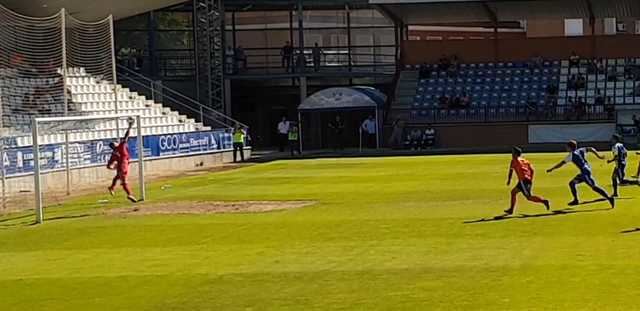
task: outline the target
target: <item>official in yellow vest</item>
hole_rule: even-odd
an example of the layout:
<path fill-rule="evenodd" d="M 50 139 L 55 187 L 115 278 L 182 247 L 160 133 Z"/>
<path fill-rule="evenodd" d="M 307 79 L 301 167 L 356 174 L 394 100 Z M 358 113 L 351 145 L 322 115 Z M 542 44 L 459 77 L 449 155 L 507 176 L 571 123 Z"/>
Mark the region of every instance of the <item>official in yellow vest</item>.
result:
<path fill-rule="evenodd" d="M 290 150 L 291 156 L 293 156 L 297 152 L 299 156 L 301 154 L 299 140 L 299 131 L 298 127 L 294 125 L 295 126 L 291 126 L 291 127 L 288 134 L 288 139 Z"/>
<path fill-rule="evenodd" d="M 244 162 L 244 148 L 246 135 L 246 131 L 239 125 L 236 125 L 233 135 L 233 163 L 237 162 L 237 153 L 239 152 L 240 154 L 241 162 Z"/>

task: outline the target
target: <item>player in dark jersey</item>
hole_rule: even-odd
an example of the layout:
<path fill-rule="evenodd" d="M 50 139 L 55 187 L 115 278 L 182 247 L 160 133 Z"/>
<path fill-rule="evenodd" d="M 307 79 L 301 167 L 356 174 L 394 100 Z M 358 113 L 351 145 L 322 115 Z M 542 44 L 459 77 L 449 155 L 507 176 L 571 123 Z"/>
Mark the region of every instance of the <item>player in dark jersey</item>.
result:
<path fill-rule="evenodd" d="M 568 142 L 566 147 L 569 154 L 564 160 L 547 170 L 548 174 L 568 163 L 572 163 L 579 169 L 580 173 L 574 177 L 569 184 L 573 197 L 573 201 L 569 202 L 568 205 L 573 206 L 579 204 L 577 193 L 577 185 L 581 183 L 586 183 L 594 191 L 599 194 L 604 198 L 608 200 L 613 209 L 615 206 L 615 200 L 613 196 L 609 196 L 604 189 L 598 186 L 592 175 L 591 167 L 586 159 L 587 154 L 590 152 L 600 159 L 604 160 L 604 157 L 597 152 L 594 148 L 588 147 L 578 148 L 577 142 L 572 140 Z"/>
<path fill-rule="evenodd" d="M 128 176 L 130 156 L 128 146 L 128 141 L 133 123 L 133 119 L 129 120 L 128 128 L 124 135 L 117 144 L 113 142 L 109 145 L 112 150 L 111 156 L 107 164 L 107 169 L 116 170 L 116 174 L 113 179 L 111 185 L 108 189 L 112 196 L 115 194 L 115 188 L 119 180 L 123 188 L 127 195 L 127 199 L 136 204 L 137 200 L 133 195 L 127 180 Z"/>
<path fill-rule="evenodd" d="M 541 197 L 533 195 L 532 193 L 534 170 L 529 161 L 528 161 L 522 157 L 522 150 L 518 147 L 513 147 L 512 152 L 512 159 L 509 170 L 507 185 L 511 185 L 510 184 L 514 170 L 518 178 L 518 184 L 511 190 L 511 203 L 510 208 L 504 211 L 508 215 L 513 214 L 515 207 L 518 193 L 522 193 L 526 199 L 532 202 L 544 204 L 545 207 L 548 211 L 550 207 L 549 201 Z"/>
<path fill-rule="evenodd" d="M 615 167 L 613 171 L 612 175 L 613 197 L 618 197 L 618 184 L 623 185 L 628 184 L 631 182 L 625 179 L 625 173 L 627 162 L 627 150 L 622 142 L 622 137 L 617 134 L 613 134 L 612 140 L 614 144 L 612 148 L 613 158 L 606 162 L 610 163 L 615 162 Z"/>

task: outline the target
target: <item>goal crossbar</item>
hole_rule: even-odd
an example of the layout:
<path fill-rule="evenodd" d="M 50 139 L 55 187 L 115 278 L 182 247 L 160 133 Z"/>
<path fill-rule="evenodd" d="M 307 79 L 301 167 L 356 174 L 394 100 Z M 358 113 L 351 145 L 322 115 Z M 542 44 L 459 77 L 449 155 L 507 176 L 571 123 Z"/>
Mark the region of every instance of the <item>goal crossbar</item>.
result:
<path fill-rule="evenodd" d="M 94 116 L 78 116 L 33 118 L 31 126 L 32 128 L 32 139 L 34 163 L 34 174 L 35 206 L 36 222 L 40 224 L 44 221 L 42 186 L 42 175 L 40 159 L 39 125 L 43 123 L 85 121 L 117 120 L 134 118 L 136 125 L 136 144 L 138 159 L 138 167 L 140 194 L 139 199 L 143 202 L 146 198 L 146 193 L 144 175 L 144 147 L 142 131 L 141 115 L 129 114 L 112 114 L 114 115 Z M 65 145 L 64 149 L 67 189 L 70 189 L 70 178 L 71 174 L 68 130 L 65 130 Z M 118 126 L 118 135 L 120 135 Z"/>

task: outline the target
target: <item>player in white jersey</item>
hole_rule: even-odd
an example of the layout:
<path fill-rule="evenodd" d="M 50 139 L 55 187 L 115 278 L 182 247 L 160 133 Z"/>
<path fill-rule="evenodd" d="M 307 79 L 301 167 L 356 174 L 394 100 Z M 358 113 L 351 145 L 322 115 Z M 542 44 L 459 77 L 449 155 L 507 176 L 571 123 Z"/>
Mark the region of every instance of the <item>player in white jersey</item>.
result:
<path fill-rule="evenodd" d="M 612 138 L 613 145 L 612 149 L 613 159 L 606 161 L 609 163 L 615 162 L 615 167 L 612 174 L 613 197 L 618 197 L 618 185 L 623 185 L 631 183 L 625 179 L 625 173 L 627 162 L 627 150 L 622 142 L 622 138 L 619 134 L 614 134 Z"/>

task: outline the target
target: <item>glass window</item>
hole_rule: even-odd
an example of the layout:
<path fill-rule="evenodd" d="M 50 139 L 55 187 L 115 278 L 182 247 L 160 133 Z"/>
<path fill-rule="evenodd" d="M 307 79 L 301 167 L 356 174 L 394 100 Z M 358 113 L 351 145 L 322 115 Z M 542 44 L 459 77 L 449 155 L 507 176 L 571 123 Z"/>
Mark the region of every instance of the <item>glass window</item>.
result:
<path fill-rule="evenodd" d="M 240 30 L 244 29 L 246 30 L 269 29 L 288 29 L 290 25 L 289 20 L 289 11 L 270 11 L 268 12 L 236 12 L 236 29 Z"/>
<path fill-rule="evenodd" d="M 118 31 L 115 35 L 115 41 L 117 49 L 122 48 L 134 48 L 138 50 L 148 50 L 148 40 L 149 36 L 147 31 Z"/>
<path fill-rule="evenodd" d="M 167 30 L 181 30 L 192 29 L 192 14 L 189 12 L 161 12 L 155 12 L 155 21 L 158 29 Z"/>
<path fill-rule="evenodd" d="M 394 24 L 389 20 L 377 11 L 378 10 L 366 9 L 363 10 L 354 10 L 350 12 L 351 24 L 352 27 L 362 27 L 369 26 L 367 27 L 384 26 L 391 26 Z"/>
<path fill-rule="evenodd" d="M 342 10 L 313 10 L 311 11 L 305 11 L 303 14 L 303 27 L 311 29 L 312 28 L 329 28 L 346 27 L 347 25 L 346 11 Z M 298 12 L 294 11 L 294 28 L 297 28 L 297 13 Z"/>
<path fill-rule="evenodd" d="M 156 48 L 161 49 L 193 49 L 193 35 L 192 31 L 157 31 L 156 34 Z"/>
<path fill-rule="evenodd" d="M 565 19 L 565 36 L 583 36 L 584 32 L 583 19 Z"/>
<path fill-rule="evenodd" d="M 114 24 L 115 30 L 136 30 L 147 29 L 148 27 L 149 14 L 145 13 L 116 21 Z"/>

